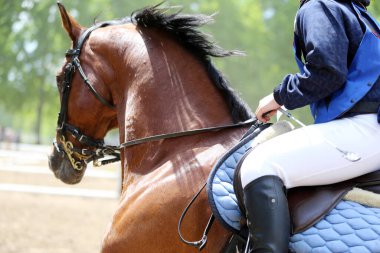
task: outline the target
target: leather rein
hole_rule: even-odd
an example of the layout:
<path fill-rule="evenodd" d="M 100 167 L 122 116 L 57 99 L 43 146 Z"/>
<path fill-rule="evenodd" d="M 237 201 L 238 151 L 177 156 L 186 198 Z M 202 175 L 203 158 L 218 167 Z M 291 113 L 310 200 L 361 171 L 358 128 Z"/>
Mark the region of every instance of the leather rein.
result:
<path fill-rule="evenodd" d="M 84 169 L 87 163 L 92 161 L 95 166 L 99 166 L 114 162 L 120 161 L 120 149 L 129 147 L 149 142 L 186 136 L 209 132 L 215 132 L 223 129 L 239 127 L 255 124 L 257 120 L 253 118 L 246 121 L 233 124 L 197 129 L 193 130 L 156 135 L 128 141 L 117 146 L 105 145 L 104 139 L 96 140 L 82 133 L 79 128 L 67 123 L 68 105 L 68 101 L 74 74 L 77 69 L 84 83 L 93 95 L 105 106 L 115 111 L 116 107 L 101 96 L 95 89 L 85 74 L 80 62 L 79 57 L 84 43 L 95 29 L 112 25 L 123 24 L 131 20 L 122 20 L 120 21 L 112 21 L 99 23 L 89 28 L 82 33 L 78 40 L 77 46 L 73 49 L 66 50 L 66 57 L 71 57 L 71 61 L 64 67 L 64 78 L 62 87 L 61 106 L 57 123 L 57 134 L 59 141 L 55 139 L 53 142 L 55 148 L 62 156 L 66 155 L 74 169 L 80 171 Z M 85 148 L 74 147 L 73 143 L 67 140 L 65 136 L 68 133 Z M 108 159 L 103 158 L 108 157 Z"/>

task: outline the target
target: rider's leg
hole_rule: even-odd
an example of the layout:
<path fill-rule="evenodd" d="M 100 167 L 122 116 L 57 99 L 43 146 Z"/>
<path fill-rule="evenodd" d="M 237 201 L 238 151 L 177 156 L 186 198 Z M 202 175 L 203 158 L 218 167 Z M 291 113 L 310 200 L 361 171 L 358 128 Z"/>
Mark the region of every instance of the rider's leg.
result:
<path fill-rule="evenodd" d="M 285 189 L 281 179 L 276 176 L 263 176 L 249 183 L 244 189 L 244 202 L 246 210 L 246 214 L 250 233 L 251 245 L 252 252 L 259 253 L 259 252 L 266 253 L 272 252 L 275 253 L 284 253 L 288 252 L 290 229 L 290 221 L 287 200 L 284 191 Z"/>
<path fill-rule="evenodd" d="M 335 183 L 350 179 L 379 169 L 380 159 L 380 148 L 379 144 L 380 136 L 380 127 L 375 114 L 367 114 L 353 117 L 336 120 L 322 124 L 316 124 L 294 130 L 269 140 L 259 145 L 247 156 L 242 164 L 241 173 L 241 179 L 243 188 L 252 181 L 262 176 L 269 175 L 274 175 L 280 177 L 287 189 L 300 186 L 322 185 Z M 342 149 L 353 152 L 357 154 L 362 158 L 359 161 L 353 162 L 344 158 L 340 152 L 326 141 L 327 140 Z"/>
<path fill-rule="evenodd" d="M 329 184 L 338 182 L 362 175 L 379 169 L 380 159 L 380 149 L 378 143 L 380 139 L 380 130 L 375 113 L 337 120 L 327 123 L 308 126 L 276 137 L 256 147 L 243 161 L 241 171 L 241 179 L 244 192 L 244 202 L 248 211 L 247 215 L 251 237 L 263 238 L 260 242 L 256 242 L 260 247 L 275 248 L 283 247 L 284 242 L 288 240 L 289 235 L 288 210 L 282 189 L 282 183 L 288 188 L 300 186 Z M 343 157 L 341 153 L 328 143 L 326 139 L 340 148 L 360 155 L 361 159 L 356 162 L 349 161 Z M 266 204 L 272 197 L 277 206 L 272 206 Z M 258 250 L 254 252 L 277 252 L 272 250 L 263 251 Z M 273 239 L 273 242 L 268 242 L 268 238 Z M 283 238 L 279 239 L 280 233 Z M 273 246 L 271 243 L 279 244 Z M 268 178 L 273 178 L 270 182 Z"/>

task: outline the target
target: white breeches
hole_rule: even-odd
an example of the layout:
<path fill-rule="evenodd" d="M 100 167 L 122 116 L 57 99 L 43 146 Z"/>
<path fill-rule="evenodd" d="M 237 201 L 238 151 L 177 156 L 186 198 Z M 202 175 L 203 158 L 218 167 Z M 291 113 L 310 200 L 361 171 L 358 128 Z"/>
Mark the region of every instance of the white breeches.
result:
<path fill-rule="evenodd" d="M 260 177 L 267 175 L 275 175 L 281 178 L 287 188 L 291 188 L 301 186 L 322 185 L 335 183 L 359 176 L 380 169 L 380 126 L 377 120 L 376 114 L 365 114 L 347 118 L 340 119 L 325 123 L 312 125 L 297 129 L 286 133 L 269 140 L 257 146 L 246 158 L 242 163 L 241 174 L 241 179 L 243 188 L 252 181 Z M 355 153 L 361 157 L 360 161 L 352 162 L 344 158 L 340 152 L 326 141 L 326 139 L 341 149 Z"/>

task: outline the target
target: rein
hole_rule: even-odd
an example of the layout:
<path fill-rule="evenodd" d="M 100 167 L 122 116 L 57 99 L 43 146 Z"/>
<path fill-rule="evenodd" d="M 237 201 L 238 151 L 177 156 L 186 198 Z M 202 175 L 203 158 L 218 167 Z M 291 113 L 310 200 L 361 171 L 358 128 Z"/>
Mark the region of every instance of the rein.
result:
<path fill-rule="evenodd" d="M 202 234 L 202 238 L 199 240 L 193 241 L 189 241 L 184 238 L 182 233 L 181 230 L 181 226 L 184 218 L 188 211 L 194 203 L 207 184 L 207 180 L 195 194 L 191 200 L 189 202 L 183 211 L 179 219 L 177 227 L 177 231 L 181 241 L 189 246 L 197 248 L 200 251 L 202 251 L 206 244 L 208 239 L 207 236 L 214 222 L 215 218 L 214 214 L 212 212 L 211 214 L 206 225 Z M 255 131 L 262 123 L 256 119 L 252 119 L 253 121 L 250 128 L 248 130 L 241 138 L 240 141 L 241 141 Z"/>
<path fill-rule="evenodd" d="M 119 148 L 124 148 L 134 146 L 140 144 L 166 139 L 181 137 L 198 134 L 208 132 L 214 132 L 225 129 L 230 128 L 252 125 L 256 120 L 257 119 L 250 119 L 248 120 L 243 122 L 239 122 L 239 123 L 220 126 L 214 127 L 202 128 L 198 129 L 179 132 L 176 132 L 165 134 L 156 135 L 148 137 L 133 140 L 120 144 Z"/>

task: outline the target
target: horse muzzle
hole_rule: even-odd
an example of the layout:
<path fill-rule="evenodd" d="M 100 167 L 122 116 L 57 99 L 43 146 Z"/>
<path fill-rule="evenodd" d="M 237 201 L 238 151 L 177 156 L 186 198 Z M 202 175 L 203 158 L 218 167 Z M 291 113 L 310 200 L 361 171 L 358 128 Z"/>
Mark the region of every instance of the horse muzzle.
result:
<path fill-rule="evenodd" d="M 64 152 L 56 149 L 58 148 L 54 148 L 48 158 L 49 167 L 56 177 L 66 184 L 75 184 L 79 183 L 82 179 L 87 166 L 85 162 L 80 161 L 76 161 L 76 166 L 74 167 L 72 161 L 68 155 Z"/>

